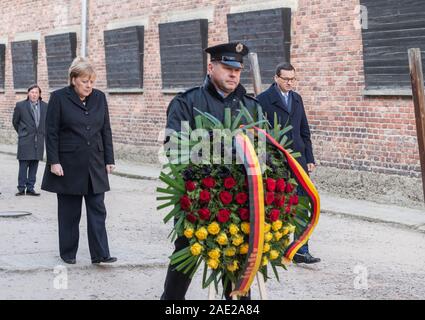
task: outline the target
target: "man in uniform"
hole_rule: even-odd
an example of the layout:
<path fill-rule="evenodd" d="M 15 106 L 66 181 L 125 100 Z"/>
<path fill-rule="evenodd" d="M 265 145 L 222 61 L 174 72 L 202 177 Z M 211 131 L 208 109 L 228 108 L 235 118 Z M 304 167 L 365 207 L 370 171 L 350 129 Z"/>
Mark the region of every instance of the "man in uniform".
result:
<path fill-rule="evenodd" d="M 293 85 L 295 81 L 295 70 L 291 63 L 280 63 L 276 68 L 276 72 L 274 78 L 275 83 L 268 89 L 259 95 L 257 97 L 270 123 L 274 126 L 274 115 L 277 114 L 278 123 L 284 126 L 287 124 L 292 126 L 292 130 L 288 132 L 288 138 L 293 141 L 292 149 L 296 152 L 300 152 L 301 156 L 297 160 L 307 173 L 315 171 L 315 162 L 313 154 L 310 130 L 301 96 L 293 90 Z M 320 262 L 320 259 L 312 256 L 309 252 L 308 244 L 303 245 L 294 256 L 294 262 L 310 264 Z M 303 194 L 303 190 L 298 191 Z"/>
<path fill-rule="evenodd" d="M 252 115 L 256 114 L 258 106 L 256 99 L 246 95 L 246 91 L 240 83 L 240 77 L 243 66 L 243 57 L 248 54 L 249 49 L 241 43 L 226 43 L 204 49 L 211 57 L 207 70 L 207 75 L 202 86 L 193 88 L 183 93 L 178 95 L 170 102 L 167 112 L 167 122 L 166 126 L 167 130 L 173 130 L 177 132 L 181 130 L 181 122 L 187 121 L 193 129 L 195 125 L 194 121 L 195 117 L 198 113 L 195 108 L 203 112 L 207 112 L 223 122 L 225 108 L 230 108 L 233 116 L 239 112 L 241 102 L 249 111 Z M 165 300 L 183 300 L 191 281 L 188 275 L 178 271 L 174 270 L 174 266 L 169 265 L 164 287 L 164 292 L 160 299 Z M 180 250 L 189 245 L 188 240 L 184 237 L 179 237 L 175 242 L 175 252 Z M 226 299 L 229 299 L 230 285 L 225 291 Z"/>

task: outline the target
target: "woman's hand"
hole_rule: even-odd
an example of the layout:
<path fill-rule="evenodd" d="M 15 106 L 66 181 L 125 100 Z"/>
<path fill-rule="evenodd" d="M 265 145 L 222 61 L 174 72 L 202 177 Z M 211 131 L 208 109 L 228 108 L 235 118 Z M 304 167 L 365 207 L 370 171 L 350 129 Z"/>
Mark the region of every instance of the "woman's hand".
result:
<path fill-rule="evenodd" d="M 52 164 L 50 168 L 51 173 L 52 173 L 58 176 L 64 176 L 64 174 L 61 164 Z"/>
<path fill-rule="evenodd" d="M 111 164 L 107 164 L 106 166 L 106 170 L 108 174 L 111 174 L 115 169 L 115 165 Z"/>

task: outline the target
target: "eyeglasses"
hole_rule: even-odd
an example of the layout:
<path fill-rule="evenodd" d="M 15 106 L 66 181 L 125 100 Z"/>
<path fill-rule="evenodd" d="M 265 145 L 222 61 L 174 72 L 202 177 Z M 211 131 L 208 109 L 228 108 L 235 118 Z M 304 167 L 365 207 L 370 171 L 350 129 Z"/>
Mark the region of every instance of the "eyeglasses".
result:
<path fill-rule="evenodd" d="M 284 78 L 280 76 L 276 76 L 281 79 L 285 82 L 287 83 L 291 82 L 295 82 L 296 80 L 296 78 Z"/>

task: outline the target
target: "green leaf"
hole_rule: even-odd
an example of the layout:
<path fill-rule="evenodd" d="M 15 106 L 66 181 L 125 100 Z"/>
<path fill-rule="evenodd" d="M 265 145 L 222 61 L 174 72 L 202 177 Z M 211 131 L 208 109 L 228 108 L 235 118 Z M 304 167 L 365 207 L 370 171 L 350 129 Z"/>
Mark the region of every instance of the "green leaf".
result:
<path fill-rule="evenodd" d="M 175 205 L 174 201 L 169 201 L 171 202 L 168 202 L 157 207 L 157 210 L 160 210 L 166 208 L 166 207 Z"/>
<path fill-rule="evenodd" d="M 177 203 L 179 198 L 174 196 L 163 196 L 161 197 L 157 197 L 156 200 L 158 201 L 169 200 L 173 199 L 177 199 Z"/>
<path fill-rule="evenodd" d="M 169 188 L 164 188 L 158 187 L 156 190 L 157 192 L 169 194 L 173 195 L 177 195 L 179 196 L 183 194 L 179 191 L 175 189 Z"/>
<path fill-rule="evenodd" d="M 273 264 L 271 264 L 272 268 L 273 271 L 277 280 L 278 281 L 280 282 L 279 276 L 275 265 Z"/>
<path fill-rule="evenodd" d="M 186 253 L 178 257 L 171 259 L 170 264 L 173 265 L 179 264 L 179 266 L 182 261 L 185 261 L 191 257 L 193 257 L 190 252 L 188 253 Z"/>
<path fill-rule="evenodd" d="M 194 256 L 190 256 L 190 257 L 183 261 L 178 264 L 178 265 L 175 269 L 175 270 L 180 271 L 181 271 L 186 267 L 192 263 L 193 263 L 194 259 L 196 259 L 196 257 Z"/>
<path fill-rule="evenodd" d="M 201 115 L 197 115 L 196 117 L 195 115 L 195 123 L 196 129 L 203 129 L 202 115 L 201 117 Z"/>
<path fill-rule="evenodd" d="M 159 178 L 159 179 L 170 186 L 175 188 L 183 193 L 185 193 L 185 188 L 184 186 L 180 184 L 176 181 L 172 179 L 168 176 L 162 173 L 161 174 Z"/>
<path fill-rule="evenodd" d="M 232 132 L 239 128 L 240 126 L 241 119 L 243 115 L 242 111 L 241 113 L 240 111 L 233 122 L 232 126 L 231 128 Z"/>
<path fill-rule="evenodd" d="M 189 276 L 190 278 L 194 278 L 193 277 L 198 269 L 200 265 L 204 260 L 201 258 L 199 258 L 198 261 L 197 265 L 195 267 L 192 272 Z"/>
<path fill-rule="evenodd" d="M 288 139 L 288 138 L 285 134 L 279 142 L 281 146 L 282 145 L 284 148 L 286 144 L 286 143 Z"/>
<path fill-rule="evenodd" d="M 167 217 L 164 217 L 163 221 L 165 224 L 172 218 L 178 214 L 181 210 L 181 209 L 180 205 L 176 205 L 166 216 Z"/>
<path fill-rule="evenodd" d="M 226 129 L 230 129 L 231 127 L 231 110 L 230 108 L 226 108 L 224 111 L 224 128 Z"/>
<path fill-rule="evenodd" d="M 170 259 L 175 259 L 173 258 L 178 257 L 188 253 L 190 254 L 190 247 L 188 247 L 190 246 L 186 247 L 174 253 L 170 256 Z"/>
<path fill-rule="evenodd" d="M 211 283 L 217 276 L 218 275 L 218 271 L 216 270 L 212 270 L 211 274 L 210 275 L 206 281 L 203 285 L 203 289 L 207 288 Z"/>

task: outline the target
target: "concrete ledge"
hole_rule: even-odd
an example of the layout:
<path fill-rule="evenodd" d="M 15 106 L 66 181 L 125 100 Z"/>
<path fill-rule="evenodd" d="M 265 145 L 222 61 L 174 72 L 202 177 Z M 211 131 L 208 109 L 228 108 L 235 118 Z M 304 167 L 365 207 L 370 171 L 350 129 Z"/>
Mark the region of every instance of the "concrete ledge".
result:
<path fill-rule="evenodd" d="M 109 88 L 104 91 L 110 94 L 140 94 L 144 92 L 144 89 L 140 88 L 119 88 Z"/>
<path fill-rule="evenodd" d="M 145 32 L 149 27 L 149 17 L 147 16 L 136 16 L 138 17 L 133 17 L 120 20 L 114 20 L 108 23 L 106 27 L 106 30 L 112 30 L 125 28 L 129 27 L 140 26 L 144 26 L 145 28 Z"/>
<path fill-rule="evenodd" d="M 230 11 L 231 14 L 236 13 L 264 10 L 282 8 L 291 8 L 292 11 L 296 11 L 298 8 L 298 4 L 299 0 L 271 0 L 261 1 L 253 0 L 244 1 L 244 5 L 239 5 L 231 6 Z"/>
<path fill-rule="evenodd" d="M 160 19 L 160 23 L 167 23 L 185 21 L 201 19 L 206 19 L 210 22 L 213 21 L 215 8 L 212 6 L 206 7 L 189 10 L 173 11 L 162 14 Z"/>
<path fill-rule="evenodd" d="M 363 95 L 368 96 L 396 96 L 411 97 L 412 95 L 412 90 L 408 88 L 404 89 L 405 88 L 393 89 L 388 89 L 384 88 L 378 89 L 364 89 L 363 91 Z"/>

